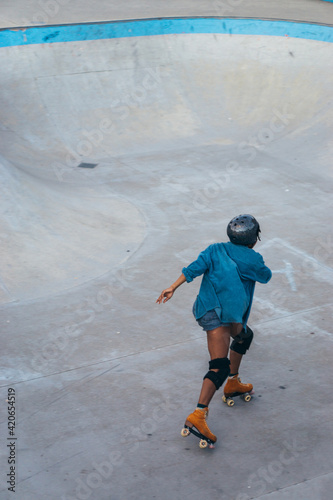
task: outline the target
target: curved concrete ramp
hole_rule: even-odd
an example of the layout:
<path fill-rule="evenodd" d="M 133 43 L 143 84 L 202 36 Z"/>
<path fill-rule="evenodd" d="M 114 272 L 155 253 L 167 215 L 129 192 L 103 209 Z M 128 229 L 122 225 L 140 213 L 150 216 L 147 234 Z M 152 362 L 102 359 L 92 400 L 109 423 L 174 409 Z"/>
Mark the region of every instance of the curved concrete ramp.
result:
<path fill-rule="evenodd" d="M 2 255 L 1 271 L 2 281 L 2 301 L 26 300 L 56 293 L 65 288 L 70 288 L 104 273 L 125 261 L 141 242 L 145 233 L 145 223 L 142 214 L 132 203 L 115 195 L 111 189 L 83 187 L 62 185 L 60 189 L 58 183 L 42 180 L 15 167 L 4 160 L 1 165 L 1 178 L 6 181 L 2 186 L 3 196 L 1 201 L 2 219 L 1 225 Z M 8 176 L 8 170 L 14 174 Z"/>
<path fill-rule="evenodd" d="M 331 222 L 332 202 L 332 27 L 318 25 L 219 19 L 163 19 L 140 23 L 108 23 L 0 31 L 1 92 L 0 159 L 1 331 L 0 381 L 2 402 L 15 390 L 17 445 L 16 493 L 7 490 L 8 456 L 4 442 L 10 439 L 6 407 L 1 429 L 3 447 L 0 459 L 0 498 L 6 500 L 85 500 L 171 500 L 327 499 L 332 497 L 333 461 L 331 441 L 332 429 L 332 292 L 333 274 Z M 200 450 L 193 436 L 184 439 L 179 434 L 187 414 L 193 409 L 208 359 L 205 335 L 197 326 L 190 312 L 200 281 L 182 287 L 165 306 L 156 306 L 155 299 L 208 244 L 226 239 L 225 226 L 234 215 L 250 211 L 261 221 L 262 240 L 256 247 L 274 273 L 269 285 L 257 286 L 250 321 L 256 337 L 241 367 L 243 381 L 254 383 L 256 393 L 251 403 L 238 402 L 229 409 L 217 394 L 210 407 L 209 426 L 219 438 L 215 450 Z M 254 3 L 285 18 L 298 9 L 308 21 L 314 11 L 324 13 L 333 5 L 315 0 L 270 2 L 252 1 L 185 2 L 176 5 L 198 4 L 202 10 L 227 6 L 252 12 Z M 34 20 L 35 8 L 59 6 L 59 18 L 75 18 L 85 1 L 33 0 L 23 10 Z M 97 5 L 141 8 L 171 9 L 177 2 L 98 1 L 85 7 L 99 16 Z"/>
<path fill-rule="evenodd" d="M 326 28 L 312 28 L 284 23 L 261 24 L 264 33 L 274 25 L 280 34 L 288 29 L 286 36 L 240 35 L 201 32 L 216 29 L 205 20 L 191 24 L 201 33 L 178 34 L 184 28 L 167 20 L 157 28 L 170 34 L 159 36 L 136 36 L 108 39 L 36 44 L 34 37 L 30 45 L 2 48 L 1 101 L 2 118 L 0 145 L 5 158 L 1 163 L 4 195 L 1 199 L 3 257 L 1 261 L 2 301 L 27 299 L 62 291 L 116 268 L 142 243 L 145 232 L 145 216 L 150 219 L 150 211 L 177 193 L 190 193 L 190 211 L 176 205 L 174 211 L 184 215 L 183 222 L 200 220 L 200 214 L 191 215 L 191 207 L 200 206 L 200 201 L 195 202 L 198 169 L 215 183 L 232 202 L 216 199 L 215 211 L 225 211 L 226 218 L 246 208 L 262 216 L 267 214 L 265 199 L 270 197 L 268 184 L 278 175 L 286 176 L 283 184 L 311 182 L 315 173 L 317 187 L 326 190 L 331 179 L 331 138 L 332 111 L 329 103 L 333 77 L 331 44 L 316 40 L 306 40 L 292 36 L 321 37 Z M 317 215 L 306 203 L 303 209 L 305 221 L 315 218 L 318 233 L 326 207 L 316 201 Z M 49 28 L 43 40 L 55 42 L 59 36 L 59 28 Z M 224 22 L 223 31 L 239 33 L 238 23 L 230 20 L 231 28 Z M 284 211 L 279 199 L 273 208 L 274 217 L 282 216 Z M 240 32 L 254 31 L 255 22 L 251 20 Z M 30 42 L 29 32 L 23 31 L 22 43 Z M 78 167 L 82 162 L 98 166 L 92 169 Z M 7 36 L 21 36 L 19 32 L 1 33 Z M 193 165 L 195 155 L 200 159 L 199 165 Z M 237 201 L 232 199 L 230 192 L 237 193 Z M 152 202 L 147 209 L 147 195 Z"/>

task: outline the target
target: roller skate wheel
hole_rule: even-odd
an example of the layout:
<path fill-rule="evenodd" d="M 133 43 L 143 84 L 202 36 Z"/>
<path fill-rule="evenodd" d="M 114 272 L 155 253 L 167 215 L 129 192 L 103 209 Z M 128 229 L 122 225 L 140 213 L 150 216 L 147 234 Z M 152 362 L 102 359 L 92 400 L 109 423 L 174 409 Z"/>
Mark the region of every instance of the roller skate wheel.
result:
<path fill-rule="evenodd" d="M 181 434 L 183 437 L 187 437 L 190 433 L 189 429 L 185 428 L 183 428 L 181 432 Z"/>
<path fill-rule="evenodd" d="M 227 401 L 227 405 L 230 407 L 234 406 L 235 403 L 234 400 L 230 399 L 228 400 Z"/>
<path fill-rule="evenodd" d="M 207 447 L 208 445 L 207 441 L 205 440 L 200 440 L 199 445 L 199 447 L 203 449 Z"/>
<path fill-rule="evenodd" d="M 249 402 L 251 400 L 251 396 L 252 395 L 248 394 L 244 396 L 244 400 L 245 402 Z"/>
<path fill-rule="evenodd" d="M 225 403 L 227 403 L 227 400 L 224 394 L 222 397 L 222 401 Z"/>

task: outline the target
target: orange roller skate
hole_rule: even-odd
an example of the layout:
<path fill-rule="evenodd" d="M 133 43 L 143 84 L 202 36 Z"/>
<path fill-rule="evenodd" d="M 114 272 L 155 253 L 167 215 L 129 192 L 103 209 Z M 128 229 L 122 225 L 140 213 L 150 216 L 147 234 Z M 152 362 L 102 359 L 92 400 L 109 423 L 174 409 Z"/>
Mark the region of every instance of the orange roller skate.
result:
<path fill-rule="evenodd" d="M 192 413 L 188 416 L 185 422 L 184 428 L 182 429 L 181 434 L 184 437 L 188 436 L 191 433 L 200 438 L 199 447 L 201 448 L 205 448 L 209 445 L 209 448 L 214 448 L 214 443 L 216 442 L 217 438 L 210 430 L 206 422 L 206 419 L 208 415 L 208 407 L 202 409 L 198 408 Z"/>
<path fill-rule="evenodd" d="M 241 383 L 241 379 L 239 378 L 238 373 L 232 377 L 229 377 L 226 384 L 224 388 L 224 394 L 222 397 L 223 402 L 230 406 L 234 406 L 235 403 L 233 398 L 237 396 L 242 396 L 245 402 L 250 402 L 251 398 L 254 393 L 252 384 L 245 384 Z"/>

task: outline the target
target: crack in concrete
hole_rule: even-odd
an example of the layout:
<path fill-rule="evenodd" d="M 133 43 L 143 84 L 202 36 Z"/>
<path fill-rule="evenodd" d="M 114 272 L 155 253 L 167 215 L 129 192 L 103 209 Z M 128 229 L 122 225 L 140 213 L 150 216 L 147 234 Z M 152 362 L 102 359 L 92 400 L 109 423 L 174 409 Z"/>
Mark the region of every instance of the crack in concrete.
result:
<path fill-rule="evenodd" d="M 333 473 L 333 469 L 332 471 L 318 475 L 308 479 L 303 480 L 281 488 L 275 490 L 264 494 L 259 496 L 260 497 L 251 497 L 251 499 L 258 499 L 267 497 L 278 492 L 280 492 L 289 488 L 291 488 L 300 484 L 306 483 L 313 480 L 329 475 Z"/>

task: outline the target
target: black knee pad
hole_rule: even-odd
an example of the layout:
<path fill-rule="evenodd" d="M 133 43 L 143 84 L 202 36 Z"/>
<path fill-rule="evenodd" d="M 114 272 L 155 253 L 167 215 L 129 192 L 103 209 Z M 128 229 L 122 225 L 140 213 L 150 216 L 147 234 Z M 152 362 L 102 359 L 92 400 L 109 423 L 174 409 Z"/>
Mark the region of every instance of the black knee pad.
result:
<path fill-rule="evenodd" d="M 230 349 L 238 353 L 243 355 L 246 354 L 246 351 L 249 350 L 251 344 L 254 336 L 253 332 L 247 325 L 246 329 L 243 328 L 241 332 L 235 337 L 230 347 Z"/>
<path fill-rule="evenodd" d="M 204 379 L 208 378 L 210 380 L 215 384 L 217 391 L 224 382 L 228 376 L 230 372 L 230 362 L 228 358 L 216 358 L 209 362 L 209 370 L 205 376 Z M 218 372 L 213 371 L 213 369 L 218 369 Z"/>

